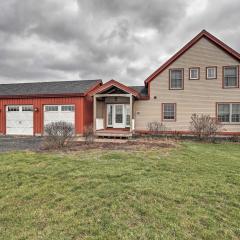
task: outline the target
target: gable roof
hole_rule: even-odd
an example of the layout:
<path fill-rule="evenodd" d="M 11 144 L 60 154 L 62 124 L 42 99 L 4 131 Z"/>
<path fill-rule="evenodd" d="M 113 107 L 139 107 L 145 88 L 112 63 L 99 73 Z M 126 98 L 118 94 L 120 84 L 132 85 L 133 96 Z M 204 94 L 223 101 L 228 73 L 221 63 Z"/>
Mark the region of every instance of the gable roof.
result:
<path fill-rule="evenodd" d="M 116 82 L 118 81 L 112 79 L 112 80 L 109 81 L 104 84 L 100 87 L 95 90 L 96 91 L 91 92 L 91 95 L 103 93 L 103 92 L 108 90 L 109 89 L 113 87 L 115 87 L 136 97 L 139 98 L 140 96 L 139 92 L 135 89 L 127 86 L 119 82 Z"/>
<path fill-rule="evenodd" d="M 175 61 L 189 49 L 198 42 L 201 38 L 205 37 L 215 45 L 221 49 L 240 62 L 240 54 L 220 40 L 205 30 L 203 30 L 189 42 L 181 49 L 175 54 L 159 68 L 153 73 L 145 80 L 145 86 L 155 78 L 171 64 Z"/>
<path fill-rule="evenodd" d="M 100 80 L 76 80 L 74 81 L 68 81 L 46 82 L 25 83 L 7 84 L 0 84 L 0 97 L 4 98 L 5 97 L 29 97 L 45 96 L 68 95 L 74 95 L 83 96 L 96 87 L 103 82 Z"/>

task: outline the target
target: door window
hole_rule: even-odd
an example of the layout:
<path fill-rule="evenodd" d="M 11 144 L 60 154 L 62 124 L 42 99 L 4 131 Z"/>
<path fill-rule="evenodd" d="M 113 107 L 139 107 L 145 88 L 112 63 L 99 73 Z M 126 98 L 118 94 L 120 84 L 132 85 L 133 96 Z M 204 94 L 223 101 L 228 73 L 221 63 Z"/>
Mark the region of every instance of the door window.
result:
<path fill-rule="evenodd" d="M 108 107 L 108 114 L 107 118 L 108 122 L 107 120 L 108 123 L 108 126 L 112 126 L 113 124 L 113 105 L 107 105 Z"/>
<path fill-rule="evenodd" d="M 116 105 L 115 108 L 115 122 L 118 123 L 123 123 L 123 106 L 121 105 Z"/>

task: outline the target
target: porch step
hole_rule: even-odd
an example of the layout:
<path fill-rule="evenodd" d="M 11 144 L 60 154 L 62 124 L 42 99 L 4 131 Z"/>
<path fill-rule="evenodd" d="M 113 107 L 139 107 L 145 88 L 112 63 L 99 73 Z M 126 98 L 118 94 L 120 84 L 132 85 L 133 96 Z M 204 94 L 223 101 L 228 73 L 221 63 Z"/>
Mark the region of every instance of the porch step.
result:
<path fill-rule="evenodd" d="M 100 138 L 130 138 L 132 137 L 132 133 L 124 131 L 119 132 L 121 131 L 98 131 L 95 133 L 95 137 L 96 136 Z"/>

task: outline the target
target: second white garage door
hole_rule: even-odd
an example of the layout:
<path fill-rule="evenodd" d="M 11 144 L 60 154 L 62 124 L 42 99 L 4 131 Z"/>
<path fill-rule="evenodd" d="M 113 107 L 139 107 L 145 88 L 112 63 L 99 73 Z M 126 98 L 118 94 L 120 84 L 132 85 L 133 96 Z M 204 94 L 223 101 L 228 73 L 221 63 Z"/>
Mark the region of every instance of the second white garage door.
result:
<path fill-rule="evenodd" d="M 73 124 L 74 128 L 75 126 L 75 106 L 73 105 L 45 105 L 44 108 L 44 124 L 45 126 L 50 123 L 55 122 L 63 121 L 66 122 Z"/>

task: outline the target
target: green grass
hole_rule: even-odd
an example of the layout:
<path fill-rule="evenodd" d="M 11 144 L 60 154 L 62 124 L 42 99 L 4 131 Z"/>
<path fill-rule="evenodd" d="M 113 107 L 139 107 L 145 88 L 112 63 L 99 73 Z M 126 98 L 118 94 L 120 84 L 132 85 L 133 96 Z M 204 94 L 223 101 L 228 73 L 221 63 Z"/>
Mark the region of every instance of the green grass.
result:
<path fill-rule="evenodd" d="M 172 239 L 211 239 L 215 240 L 228 239 L 240 239 L 240 144 L 206 144 L 185 142 L 175 149 L 167 150 L 151 150 L 139 152 L 90 150 L 86 152 L 66 154 L 26 153 L 14 153 L 0 154 L 0 239 L 10 240 L 15 239 L 52 239 L 56 240 L 69 239 Z"/>

